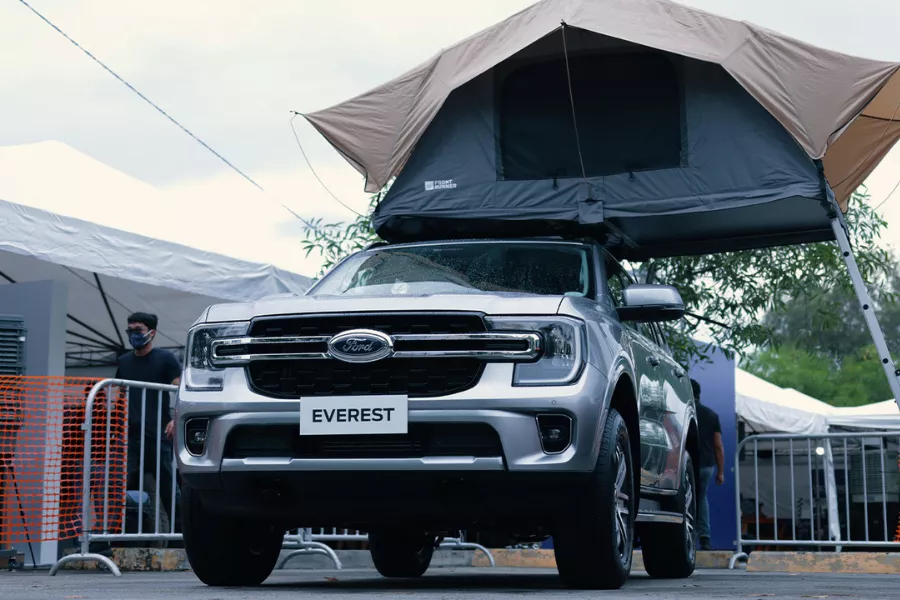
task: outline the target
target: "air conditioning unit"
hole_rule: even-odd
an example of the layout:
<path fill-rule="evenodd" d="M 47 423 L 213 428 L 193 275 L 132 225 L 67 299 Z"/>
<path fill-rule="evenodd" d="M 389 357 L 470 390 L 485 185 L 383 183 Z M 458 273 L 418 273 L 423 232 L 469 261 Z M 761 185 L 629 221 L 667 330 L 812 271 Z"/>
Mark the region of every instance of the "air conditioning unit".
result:
<path fill-rule="evenodd" d="M 897 451 L 866 448 L 863 455 L 864 462 L 860 455 L 855 453 L 849 457 L 849 479 L 852 502 L 859 503 L 869 503 L 896 502 L 900 501 L 900 468 Z M 863 461 L 865 465 L 865 471 L 863 471 Z"/>
<path fill-rule="evenodd" d="M 13 376 L 26 375 L 26 358 L 25 354 L 26 332 L 24 319 L 20 317 L 0 315 L 0 376 Z"/>

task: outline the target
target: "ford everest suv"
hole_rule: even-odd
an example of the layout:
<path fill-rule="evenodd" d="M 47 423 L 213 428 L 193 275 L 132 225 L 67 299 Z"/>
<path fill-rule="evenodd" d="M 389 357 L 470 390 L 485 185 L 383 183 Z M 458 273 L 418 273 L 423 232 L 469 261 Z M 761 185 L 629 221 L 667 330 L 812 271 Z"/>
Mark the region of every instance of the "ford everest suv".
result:
<path fill-rule="evenodd" d="M 425 573 L 440 538 L 460 532 L 506 543 L 552 539 L 559 572 L 565 584 L 585 588 L 619 588 L 629 576 L 633 548 L 640 543 L 646 570 L 655 577 L 683 578 L 693 572 L 697 428 L 690 379 L 668 350 L 658 322 L 680 319 L 685 309 L 677 291 L 667 286 L 637 285 L 601 245 L 590 242 L 532 239 L 452 241 L 372 246 L 341 261 L 304 295 L 209 307 L 189 333 L 186 362 L 176 409 L 178 466 L 181 474 L 184 542 L 193 570 L 208 585 L 257 585 L 273 571 L 286 529 L 304 527 L 340 527 L 366 531 L 375 568 L 386 577 L 416 577 Z"/>

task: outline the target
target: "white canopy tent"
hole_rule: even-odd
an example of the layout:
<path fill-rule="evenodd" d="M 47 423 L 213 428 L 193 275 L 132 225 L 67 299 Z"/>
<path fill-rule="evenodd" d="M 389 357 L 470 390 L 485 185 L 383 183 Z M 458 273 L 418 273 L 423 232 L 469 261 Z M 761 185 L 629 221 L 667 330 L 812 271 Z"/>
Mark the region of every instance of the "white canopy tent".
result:
<path fill-rule="evenodd" d="M 165 204 L 164 193 L 109 168 L 96 169 L 89 180 L 68 160 L 44 165 L 44 180 L 54 180 L 51 185 L 34 177 L 35 169 L 23 168 L 35 155 L 33 147 L 0 148 L 0 275 L 0 295 L 5 284 L 53 280 L 66 282 L 68 291 L 67 368 L 109 367 L 126 344 L 123 333 L 129 313 L 142 310 L 159 315 L 158 346 L 181 349 L 188 329 L 207 306 L 224 301 L 247 301 L 278 294 L 302 294 L 309 287 L 311 279 L 270 266 L 205 251 L 140 233 L 99 224 L 92 216 L 114 201 L 122 214 L 134 214 L 132 228 L 148 227 L 141 216 Z M 65 197 L 50 197 L 63 189 Z M 58 210 L 48 210 L 47 206 L 61 206 Z"/>

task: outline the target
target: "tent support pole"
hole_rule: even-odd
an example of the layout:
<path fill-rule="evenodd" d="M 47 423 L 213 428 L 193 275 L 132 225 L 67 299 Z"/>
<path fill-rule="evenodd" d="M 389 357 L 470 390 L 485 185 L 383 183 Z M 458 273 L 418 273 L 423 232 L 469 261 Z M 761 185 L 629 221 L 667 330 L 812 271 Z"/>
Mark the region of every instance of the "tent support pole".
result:
<path fill-rule="evenodd" d="M 866 322 L 887 378 L 896 403 L 900 409 L 900 371 L 895 368 L 885 337 L 876 317 L 872 301 L 852 251 L 844 224 L 839 214 L 832 217 L 831 222 L 834 233 L 850 275 L 851 280 Z"/>
<path fill-rule="evenodd" d="M 834 235 L 848 270 L 854 290 L 858 300 L 873 342 L 875 346 L 895 401 L 900 410 L 900 370 L 895 367 L 882 329 L 877 319 L 869 292 L 852 251 L 846 224 L 837 201 L 825 175 L 824 164 L 822 160 L 815 161 L 821 185 L 823 197 L 822 205 L 829 217 Z"/>
<path fill-rule="evenodd" d="M 107 296 L 101 282 L 99 275 L 95 272 L 93 274 L 99 291 L 111 321 L 114 331 L 116 331 L 121 348 L 125 347 L 124 340 L 112 310 Z"/>

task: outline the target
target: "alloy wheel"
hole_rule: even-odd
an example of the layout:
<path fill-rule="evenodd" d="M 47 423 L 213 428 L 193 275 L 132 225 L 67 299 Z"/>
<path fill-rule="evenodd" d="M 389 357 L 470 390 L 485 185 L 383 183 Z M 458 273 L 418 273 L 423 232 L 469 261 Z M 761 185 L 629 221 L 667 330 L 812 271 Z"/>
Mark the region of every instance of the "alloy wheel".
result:
<path fill-rule="evenodd" d="M 616 447 L 615 455 L 616 467 L 616 477 L 614 489 L 615 499 L 615 519 L 617 546 L 620 561 L 626 565 L 631 549 L 631 537 L 628 525 L 630 521 L 632 485 L 628 465 L 620 441 Z"/>

